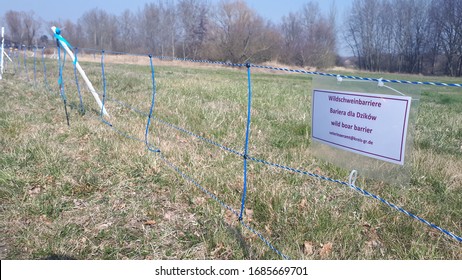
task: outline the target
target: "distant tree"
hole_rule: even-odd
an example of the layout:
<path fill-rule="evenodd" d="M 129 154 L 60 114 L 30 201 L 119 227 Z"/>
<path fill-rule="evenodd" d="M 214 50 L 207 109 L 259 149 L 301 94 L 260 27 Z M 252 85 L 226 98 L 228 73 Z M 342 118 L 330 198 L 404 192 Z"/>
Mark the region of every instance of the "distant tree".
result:
<path fill-rule="evenodd" d="M 355 0 L 346 22 L 346 40 L 358 60 L 358 67 L 373 71 L 392 71 L 412 73 L 441 73 L 454 76 L 462 76 L 462 0 Z"/>
<path fill-rule="evenodd" d="M 133 51 L 139 47 L 139 38 L 138 34 L 137 23 L 138 19 L 136 17 L 131 11 L 127 9 L 117 18 L 119 34 L 120 38 L 119 43 L 119 51 L 126 52 Z"/>
<path fill-rule="evenodd" d="M 462 0 L 433 0 L 431 4 L 432 14 L 431 14 L 433 23 L 437 26 L 436 30 L 439 30 L 440 48 L 446 59 L 444 73 L 453 76 L 462 76 Z"/>
<path fill-rule="evenodd" d="M 5 13 L 5 18 L 11 38 L 13 41 L 19 44 L 24 44 L 28 46 L 32 46 L 38 30 L 40 29 L 40 22 L 36 17 L 33 12 L 19 12 L 11 10 Z"/>
<path fill-rule="evenodd" d="M 282 23 L 280 29 L 282 34 L 283 40 L 281 47 L 281 53 L 280 58 L 281 62 L 288 64 L 294 64 L 300 66 L 304 66 L 305 62 L 302 53 L 304 46 L 304 40 L 302 39 L 303 29 L 302 23 L 299 16 L 294 13 L 290 13 L 282 18 Z"/>
<path fill-rule="evenodd" d="M 80 25 L 73 22 L 69 20 L 63 20 L 65 21 L 59 20 L 61 21 L 52 21 L 47 24 L 50 26 L 55 26 L 61 29 L 61 34 L 72 46 L 77 47 L 84 47 L 86 43 L 86 40 L 84 39 L 85 35 Z M 52 35 L 50 30 L 50 34 L 54 39 L 54 35 Z"/>
<path fill-rule="evenodd" d="M 23 43 L 23 29 L 22 16 L 20 12 L 10 10 L 5 13 L 5 20 L 7 24 L 8 29 L 7 32 L 9 32 L 11 40 L 16 43 L 21 44 Z"/>
<path fill-rule="evenodd" d="M 43 47 L 48 45 L 49 39 L 47 35 L 42 35 L 40 38 L 40 45 L 43 46 Z"/>
<path fill-rule="evenodd" d="M 180 0 L 177 5 L 178 19 L 181 50 L 183 57 L 189 57 L 194 59 L 202 56 L 202 49 L 206 40 L 208 30 L 209 18 L 209 9 L 207 3 L 203 0 Z"/>
<path fill-rule="evenodd" d="M 33 12 L 28 12 L 30 13 L 22 13 L 23 19 L 23 26 L 25 35 L 25 39 L 28 46 L 32 46 L 34 41 L 35 38 L 36 40 L 36 34 L 40 26 L 39 20 L 36 18 Z"/>
<path fill-rule="evenodd" d="M 85 41 L 87 46 L 92 48 L 113 50 L 117 49 L 118 38 L 118 33 L 117 26 L 118 28 L 117 19 L 115 16 L 108 13 L 106 11 L 95 8 L 83 14 L 83 16 L 79 18 L 79 26 L 81 26 Z"/>
<path fill-rule="evenodd" d="M 271 25 L 266 23 L 254 10 L 250 9 L 244 1 L 237 0 L 233 1 L 222 2 L 218 5 L 214 24 L 211 33 L 212 38 L 210 42 L 213 46 L 210 53 L 217 59 L 228 60 L 234 62 L 242 62 L 250 60 L 254 62 L 271 59 L 268 56 L 279 42 L 275 40 L 276 35 Z"/>
<path fill-rule="evenodd" d="M 287 16 L 283 17 L 280 29 L 282 34 L 283 39 L 281 60 L 286 63 L 291 64 L 295 64 L 301 66 L 313 66 L 323 68 L 329 67 L 335 65 L 336 53 L 336 47 L 335 10 L 333 9 L 328 17 L 323 16 L 320 11 L 318 4 L 315 2 L 310 2 L 305 4 L 300 12 L 296 13 L 291 13 Z"/>
<path fill-rule="evenodd" d="M 144 8 L 140 11 L 138 25 L 139 23 L 140 38 L 142 43 L 145 50 L 153 54 L 159 55 L 161 54 L 160 49 L 161 43 L 160 32 L 161 26 L 160 21 L 161 15 L 161 11 L 158 5 L 154 3 L 148 3 L 150 4 L 145 4 Z"/>

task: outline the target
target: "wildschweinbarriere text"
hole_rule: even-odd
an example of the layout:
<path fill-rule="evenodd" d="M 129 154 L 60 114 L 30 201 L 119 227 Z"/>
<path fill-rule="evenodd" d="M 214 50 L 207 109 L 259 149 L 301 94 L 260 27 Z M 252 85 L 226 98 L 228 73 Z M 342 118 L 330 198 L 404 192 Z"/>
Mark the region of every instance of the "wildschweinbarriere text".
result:
<path fill-rule="evenodd" d="M 343 103 L 347 103 L 361 105 L 365 106 L 378 107 L 380 108 L 382 105 L 382 103 L 371 100 L 365 100 L 358 98 L 352 98 L 333 96 L 329 96 L 329 101 L 331 101 Z"/>

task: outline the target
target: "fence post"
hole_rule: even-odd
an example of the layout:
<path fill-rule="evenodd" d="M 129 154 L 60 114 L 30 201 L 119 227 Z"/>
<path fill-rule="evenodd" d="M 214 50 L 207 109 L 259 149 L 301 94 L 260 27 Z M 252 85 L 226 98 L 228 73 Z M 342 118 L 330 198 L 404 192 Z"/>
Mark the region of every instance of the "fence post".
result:
<path fill-rule="evenodd" d="M 61 48 L 59 43 L 57 39 L 58 56 L 58 60 L 59 74 L 58 82 L 60 89 L 60 93 L 63 100 L 65 115 L 66 115 L 67 125 L 70 126 L 69 119 L 69 117 L 67 109 L 67 100 L 64 89 L 64 83 L 63 74 L 65 59 L 65 52 L 63 58 L 64 61 L 61 64 Z"/>
<path fill-rule="evenodd" d="M 19 49 L 18 49 L 16 50 L 15 51 L 15 52 L 17 60 L 17 65 L 15 64 L 16 65 L 15 70 L 15 75 L 17 70 L 18 74 L 21 74 L 20 59 Z"/>
<path fill-rule="evenodd" d="M 245 137 L 244 153 L 243 158 L 244 158 L 243 165 L 244 174 L 243 185 L 243 191 L 241 203 L 241 207 L 239 216 L 239 220 L 242 221 L 243 217 L 243 213 L 245 208 L 246 195 L 247 189 L 247 164 L 248 154 L 249 136 L 250 132 L 251 114 L 252 93 L 251 78 L 251 70 L 250 72 L 251 64 L 246 62 L 247 71 L 248 85 L 248 92 L 247 115 L 247 119 Z"/>
<path fill-rule="evenodd" d="M 37 47 L 35 47 L 34 50 L 34 86 L 36 86 L 36 53 Z"/>
<path fill-rule="evenodd" d="M 102 53 L 101 58 L 102 75 L 103 91 L 103 96 L 102 100 L 100 116 L 102 121 L 106 123 L 111 126 L 110 123 L 106 122 L 104 119 L 105 106 L 106 94 L 106 79 L 105 74 L 104 59 L 104 55 L 105 51 L 103 50 L 100 52 Z"/>
<path fill-rule="evenodd" d="M 78 50 L 79 49 L 75 48 L 75 60 L 73 64 L 74 66 L 74 73 L 77 90 L 77 91 L 79 98 L 80 106 L 79 111 L 80 111 L 82 115 L 85 111 L 83 103 L 82 94 L 81 96 L 80 86 L 78 80 L 77 69 L 76 65 L 78 58 Z"/>
<path fill-rule="evenodd" d="M 150 111 L 148 116 L 146 128 L 145 133 L 145 143 L 148 150 L 154 152 L 160 152 L 160 150 L 158 149 L 152 149 L 149 143 L 148 138 L 149 128 L 151 121 L 152 116 L 155 105 L 156 89 L 155 74 L 154 67 L 152 59 L 152 55 L 151 54 L 149 55 L 150 61 L 151 74 L 152 82 L 152 97 Z"/>
<path fill-rule="evenodd" d="M 69 55 L 74 62 L 75 60 L 76 67 L 79 72 L 84 80 L 86 84 L 100 108 L 105 115 L 109 116 L 102 103 L 97 93 L 92 84 L 83 70 L 80 65 L 75 59 L 75 57 L 71 50 L 69 48 L 68 44 L 69 44 L 60 34 L 60 30 L 54 26 L 51 27 L 51 28 L 58 42 L 66 51 Z"/>
<path fill-rule="evenodd" d="M 45 87 L 48 91 L 52 92 L 51 88 L 49 86 L 47 79 L 47 71 L 45 61 L 45 48 L 47 47 L 43 47 L 42 52 L 42 61 L 44 73 L 44 79 Z"/>
<path fill-rule="evenodd" d="M 27 67 L 27 48 L 28 47 L 24 46 L 24 50 L 23 55 L 24 65 L 26 77 L 28 82 L 29 82 L 29 79 Z"/>

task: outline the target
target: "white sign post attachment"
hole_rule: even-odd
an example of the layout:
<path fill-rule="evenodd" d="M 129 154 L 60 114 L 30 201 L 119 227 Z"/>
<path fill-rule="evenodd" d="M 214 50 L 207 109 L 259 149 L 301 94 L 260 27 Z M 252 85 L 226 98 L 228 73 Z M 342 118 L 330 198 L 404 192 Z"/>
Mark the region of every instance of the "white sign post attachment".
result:
<path fill-rule="evenodd" d="M 412 97 L 401 96 L 321 90 L 314 89 L 313 93 L 312 112 L 312 139 L 334 147 L 373 158 L 397 164 L 404 165 L 404 159 L 409 115 Z"/>
<path fill-rule="evenodd" d="M 82 68 L 77 60 L 76 64 L 76 68 L 81 75 L 87 86 L 92 94 L 98 105 L 103 111 L 104 115 L 109 116 L 106 110 L 103 106 L 98 94 Z M 73 61 L 75 61 L 75 57 L 74 54 L 69 48 L 66 43 L 65 43 L 60 40 L 58 40 L 60 45 L 64 48 Z M 53 25 L 51 28 L 54 34 L 57 35 L 57 28 Z"/>

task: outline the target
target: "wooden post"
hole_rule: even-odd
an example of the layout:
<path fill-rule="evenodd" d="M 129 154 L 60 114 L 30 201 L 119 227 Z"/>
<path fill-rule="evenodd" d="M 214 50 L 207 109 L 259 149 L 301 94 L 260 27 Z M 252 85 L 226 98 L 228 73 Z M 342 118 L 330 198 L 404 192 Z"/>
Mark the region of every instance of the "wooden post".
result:
<path fill-rule="evenodd" d="M 96 101 L 98 105 L 103 111 L 104 115 L 109 116 L 105 108 L 103 108 L 103 105 L 97 93 L 92 84 L 78 62 L 76 62 L 76 68 L 82 77 L 93 96 Z M 66 43 L 61 42 L 63 41 L 58 40 L 60 44 L 66 51 L 73 61 L 75 61 L 75 57 L 74 54 L 69 48 Z M 54 34 L 56 34 L 56 28 L 57 27 L 53 26 L 51 28 Z"/>

